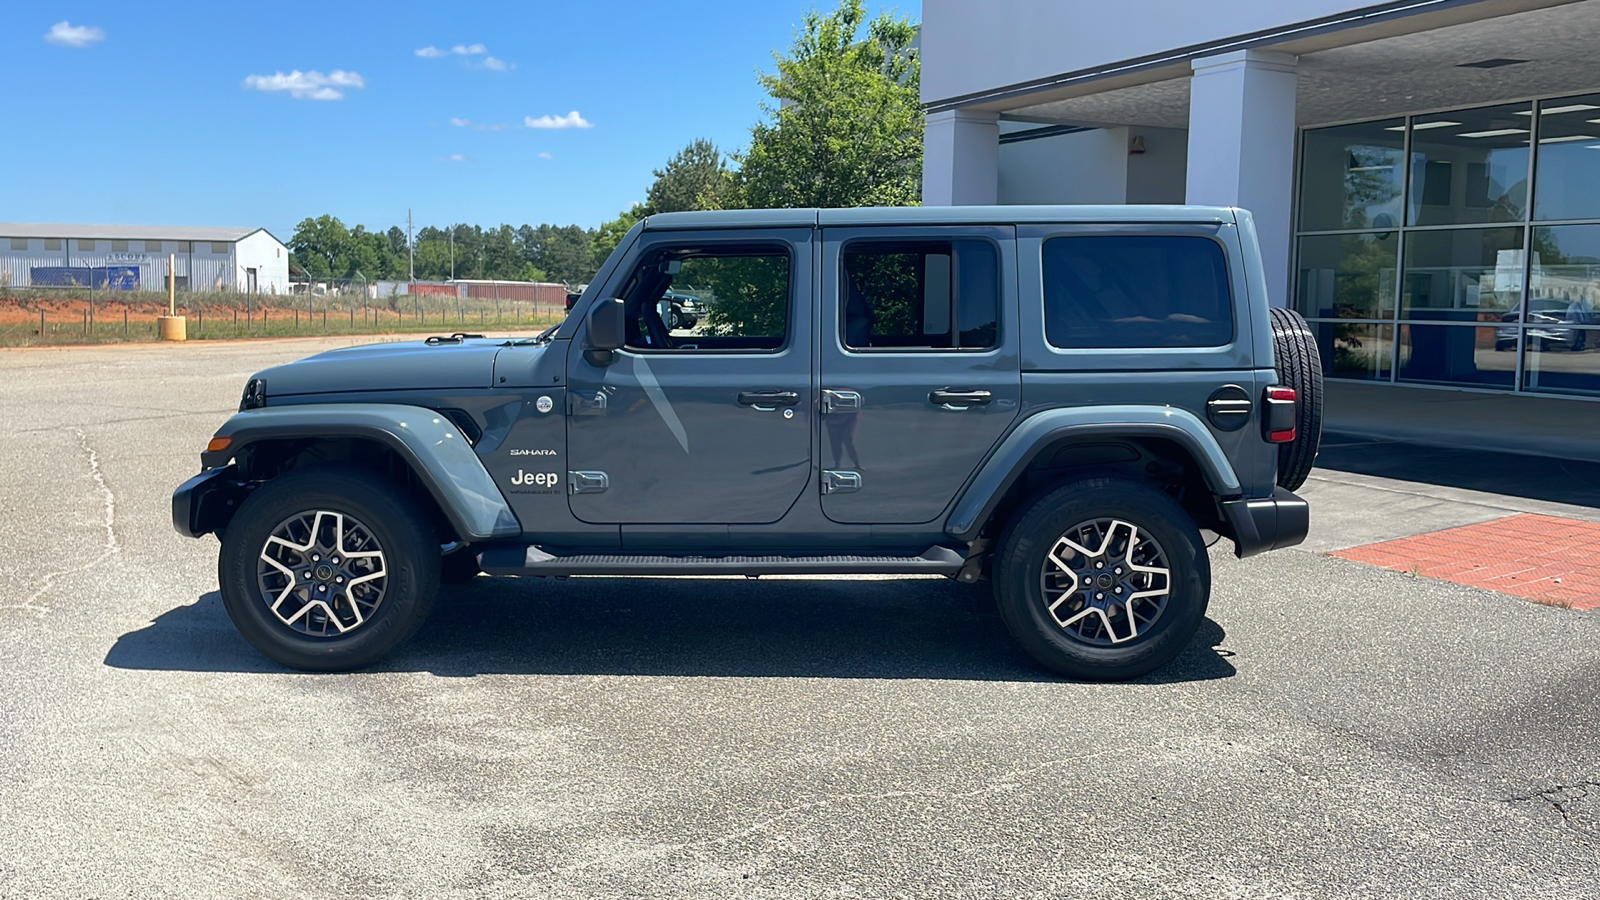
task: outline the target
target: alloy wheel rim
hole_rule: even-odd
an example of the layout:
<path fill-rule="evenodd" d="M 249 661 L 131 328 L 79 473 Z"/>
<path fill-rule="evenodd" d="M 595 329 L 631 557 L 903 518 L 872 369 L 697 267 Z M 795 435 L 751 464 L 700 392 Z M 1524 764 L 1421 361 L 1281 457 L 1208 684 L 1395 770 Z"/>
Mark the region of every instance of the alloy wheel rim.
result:
<path fill-rule="evenodd" d="M 1041 584 L 1046 611 L 1066 636 L 1078 642 L 1101 648 L 1126 643 L 1147 635 L 1167 609 L 1173 584 L 1165 550 L 1147 531 L 1125 520 L 1106 517 L 1084 521 L 1067 530 L 1053 542 L 1042 563 Z"/>
<path fill-rule="evenodd" d="M 270 612 L 282 625 L 310 637 L 337 638 L 369 622 L 386 595 L 388 571 L 384 551 L 372 529 L 353 517 L 337 511 L 315 510 L 302 512 L 283 520 L 268 536 L 258 557 L 257 578 L 261 598 Z"/>

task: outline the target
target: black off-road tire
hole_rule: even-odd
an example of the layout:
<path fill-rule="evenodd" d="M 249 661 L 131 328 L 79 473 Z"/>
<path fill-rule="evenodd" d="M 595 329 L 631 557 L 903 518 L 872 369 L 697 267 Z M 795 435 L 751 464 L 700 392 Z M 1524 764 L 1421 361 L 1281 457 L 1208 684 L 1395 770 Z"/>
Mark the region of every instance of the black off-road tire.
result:
<path fill-rule="evenodd" d="M 1167 494 L 1142 482 L 1096 478 L 1069 483 L 1038 500 L 1015 517 L 1001 539 L 993 564 L 994 593 L 999 613 L 1009 632 L 1027 654 L 1049 670 L 1078 680 L 1119 681 L 1143 676 L 1169 663 L 1191 642 L 1205 615 L 1209 599 L 1211 571 L 1201 536 L 1191 517 Z M 1077 524 L 1107 519 L 1128 523 L 1159 545 L 1171 576 L 1164 609 L 1138 635 L 1107 646 L 1090 645 L 1061 624 L 1050 610 L 1044 582 L 1047 558 L 1060 539 Z"/>
<path fill-rule="evenodd" d="M 1306 480 L 1314 464 L 1320 446 L 1323 414 L 1323 376 L 1319 350 L 1307 322 L 1296 311 L 1280 308 L 1270 308 L 1278 384 L 1295 389 L 1297 398 L 1296 440 L 1279 446 L 1277 484 L 1290 491 L 1298 489 Z"/>
<path fill-rule="evenodd" d="M 429 615 L 439 586 L 440 551 L 437 534 L 419 505 L 372 471 L 348 465 L 325 465 L 291 471 L 268 482 L 249 496 L 230 523 L 219 558 L 220 593 L 227 613 L 243 637 L 260 652 L 284 666 L 309 671 L 347 671 L 370 665 L 413 636 Z M 338 513 L 367 529 L 381 551 L 386 573 L 382 598 L 360 623 L 345 632 L 326 636 L 303 633 L 274 615 L 269 594 L 262 589 L 258 567 L 269 538 L 286 523 L 303 514 L 320 511 Z"/>
<path fill-rule="evenodd" d="M 464 547 L 453 552 L 442 556 L 440 564 L 440 583 L 446 585 L 456 585 L 468 583 L 474 580 L 482 571 L 478 564 L 476 553 L 469 547 Z"/>

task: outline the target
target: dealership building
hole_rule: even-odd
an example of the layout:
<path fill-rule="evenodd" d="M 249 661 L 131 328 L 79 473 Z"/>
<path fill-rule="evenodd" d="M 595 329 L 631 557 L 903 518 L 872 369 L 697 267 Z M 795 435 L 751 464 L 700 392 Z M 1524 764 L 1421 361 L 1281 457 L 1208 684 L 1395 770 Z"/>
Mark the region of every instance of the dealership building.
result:
<path fill-rule="evenodd" d="M 166 291 L 169 267 L 175 267 L 177 290 L 230 291 L 256 294 L 289 293 L 289 249 L 264 228 L 0 223 L 0 287 L 72 287 L 132 291 Z"/>
<path fill-rule="evenodd" d="M 1565 0 L 1418 0 L 1373 4 L 1318 0 L 1133 0 L 1108 4 L 1039 0 L 923 0 L 922 93 L 927 115 L 923 202 L 935 205 L 1042 203 L 1194 203 L 1247 207 L 1256 218 L 1273 303 L 1298 308 L 1318 334 L 1327 375 L 1338 381 L 1487 392 L 1530 408 L 1564 408 L 1592 420 L 1600 407 L 1565 400 L 1600 397 L 1600 36 L 1600 3 Z"/>

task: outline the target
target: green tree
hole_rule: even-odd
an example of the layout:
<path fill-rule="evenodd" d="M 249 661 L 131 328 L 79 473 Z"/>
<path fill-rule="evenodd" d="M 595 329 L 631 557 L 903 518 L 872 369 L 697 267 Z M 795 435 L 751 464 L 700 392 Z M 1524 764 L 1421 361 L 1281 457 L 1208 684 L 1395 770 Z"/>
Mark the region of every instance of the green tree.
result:
<path fill-rule="evenodd" d="M 294 262 L 314 278 L 344 277 L 342 270 L 348 262 L 350 234 L 345 225 L 337 218 L 327 215 L 304 219 L 297 225 L 289 244 Z"/>
<path fill-rule="evenodd" d="M 760 79 L 775 104 L 764 104 L 765 120 L 753 126 L 749 151 L 735 159 L 741 164 L 726 204 L 754 207 L 829 207 L 914 205 L 919 202 L 922 162 L 923 122 L 919 96 L 920 62 L 912 45 L 916 29 L 911 21 L 885 13 L 868 22 L 861 0 L 842 0 L 836 11 L 826 15 L 814 10 L 807 13 L 787 56 L 776 54 L 777 72 Z"/>
<path fill-rule="evenodd" d="M 561 226 L 542 224 L 536 227 L 525 225 L 517 231 L 517 242 L 526 263 L 545 273 L 546 278 L 573 285 L 588 282 L 597 268 L 592 261 L 592 241 L 595 233 L 576 225 Z"/>
<path fill-rule="evenodd" d="M 642 204 L 636 204 L 616 218 L 602 225 L 595 234 L 592 240 L 591 250 L 592 256 L 590 277 L 597 271 L 615 249 L 619 242 L 634 225 L 648 214 L 647 208 Z"/>
<path fill-rule="evenodd" d="M 719 195 L 725 192 L 730 174 L 723 154 L 710 140 L 702 138 L 695 140 L 669 160 L 663 169 L 654 170 L 655 181 L 649 189 L 645 206 L 651 214 L 691 210 L 722 208 Z"/>

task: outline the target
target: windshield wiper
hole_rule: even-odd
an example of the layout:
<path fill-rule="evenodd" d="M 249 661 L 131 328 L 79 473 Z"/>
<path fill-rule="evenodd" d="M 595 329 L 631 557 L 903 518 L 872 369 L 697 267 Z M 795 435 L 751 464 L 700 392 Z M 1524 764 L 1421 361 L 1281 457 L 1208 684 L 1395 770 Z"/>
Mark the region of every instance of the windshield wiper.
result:
<path fill-rule="evenodd" d="M 550 342 L 553 338 L 553 333 L 560 328 L 562 323 L 558 323 L 548 328 L 533 338 L 526 338 L 513 341 L 508 341 L 502 346 L 532 346 Z"/>

